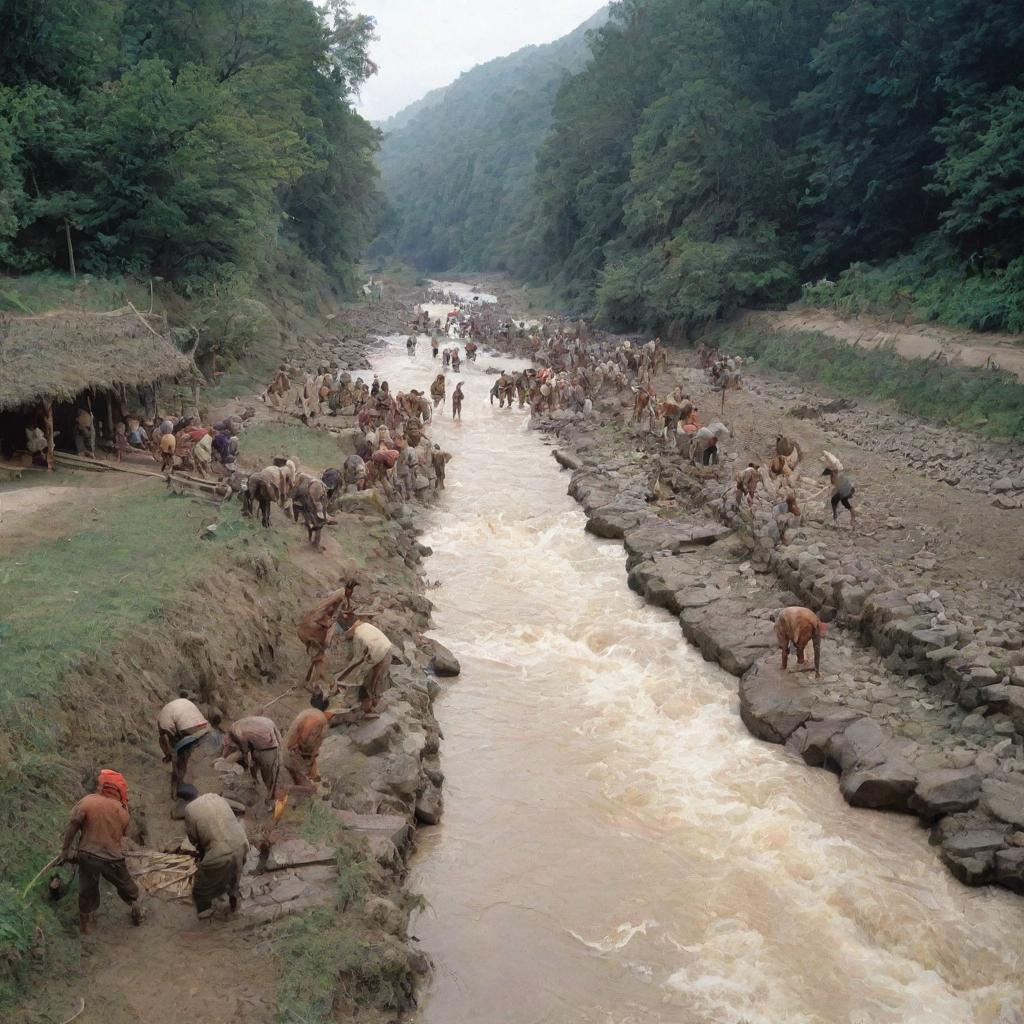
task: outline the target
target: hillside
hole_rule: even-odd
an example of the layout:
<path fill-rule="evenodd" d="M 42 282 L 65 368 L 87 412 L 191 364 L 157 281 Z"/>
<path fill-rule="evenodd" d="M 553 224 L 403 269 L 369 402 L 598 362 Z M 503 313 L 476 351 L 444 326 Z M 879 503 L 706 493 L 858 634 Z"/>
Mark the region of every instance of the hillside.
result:
<path fill-rule="evenodd" d="M 529 269 L 527 255 L 533 244 L 535 155 L 550 126 L 551 105 L 567 73 L 581 69 L 588 58 L 587 35 L 608 17 L 604 9 L 571 34 L 551 44 L 530 47 L 472 69 L 449 86 L 434 91 L 381 126 L 385 134 L 378 157 L 385 192 L 393 210 L 390 222 L 374 248 L 376 252 L 398 255 L 425 269 L 507 269 L 519 274 Z"/>

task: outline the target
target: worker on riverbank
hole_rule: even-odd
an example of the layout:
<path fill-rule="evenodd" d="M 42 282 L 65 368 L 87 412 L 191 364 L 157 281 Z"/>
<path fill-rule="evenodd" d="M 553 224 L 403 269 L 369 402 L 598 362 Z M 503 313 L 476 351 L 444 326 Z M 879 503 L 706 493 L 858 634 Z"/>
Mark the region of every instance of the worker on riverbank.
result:
<path fill-rule="evenodd" d="M 830 502 L 834 524 L 838 526 L 838 511 L 840 503 L 850 512 L 851 531 L 856 528 L 856 513 L 852 503 L 855 492 L 855 484 L 841 465 L 831 464 L 823 471 L 822 476 L 827 476 L 831 482 L 830 495 Z"/>
<path fill-rule="evenodd" d="M 461 414 L 464 397 L 463 388 L 463 383 L 459 381 L 452 395 L 452 418 L 461 422 Z"/>
<path fill-rule="evenodd" d="M 198 918 L 207 919 L 213 915 L 213 900 L 227 893 L 232 914 L 238 909 L 240 896 L 239 885 L 248 848 L 248 839 L 244 828 L 238 821 L 229 803 L 218 794 L 208 793 L 190 800 L 185 809 L 184 820 L 187 837 L 195 848 L 198 861 L 197 870 L 193 880 L 192 895 Z"/>
<path fill-rule="evenodd" d="M 820 679 L 820 641 L 827 631 L 826 626 L 813 611 L 805 607 L 791 606 L 782 610 L 776 619 L 775 630 L 781 653 L 781 670 L 787 670 L 790 646 L 796 647 L 798 671 L 809 671 L 804 654 L 806 646 L 809 642 L 813 645 L 815 678 Z"/>
<path fill-rule="evenodd" d="M 168 432 L 161 434 L 159 442 L 159 450 L 161 458 L 161 472 L 169 476 L 173 474 L 175 454 L 177 447 L 177 439 L 174 433 Z"/>
<path fill-rule="evenodd" d="M 329 701 L 319 689 L 310 698 L 311 707 L 300 712 L 292 722 L 285 738 L 285 766 L 295 785 L 312 791 L 320 778 L 318 768 L 318 757 L 321 745 L 328 732 L 334 712 L 328 711 Z"/>
<path fill-rule="evenodd" d="M 282 742 L 278 727 L 272 719 L 264 716 L 249 716 L 238 720 L 225 732 L 222 742 L 222 757 L 229 758 L 238 753 L 243 766 L 250 774 L 253 780 L 261 779 L 270 799 L 274 799 L 280 768 L 280 749 Z"/>
<path fill-rule="evenodd" d="M 97 911 L 100 904 L 100 880 L 104 879 L 114 886 L 120 898 L 129 906 L 132 923 L 139 926 L 144 918 L 138 886 L 128 871 L 123 844 L 130 822 L 126 782 L 120 773 L 105 769 L 98 774 L 95 791 L 77 802 L 71 812 L 60 855 L 60 862 L 77 862 L 79 875 L 79 923 L 81 934 L 86 935 L 94 931 Z M 75 837 L 79 837 L 76 850 L 71 850 Z"/>
<path fill-rule="evenodd" d="M 339 620 L 347 614 L 353 612 L 353 597 L 357 584 L 355 580 L 349 580 L 344 587 L 333 592 L 322 600 L 307 613 L 298 624 L 297 633 L 300 640 L 304 645 L 311 660 L 305 679 L 308 684 L 316 678 L 325 682 L 324 668 L 327 652 L 338 630 Z"/>
<path fill-rule="evenodd" d="M 380 698 L 388 687 L 392 645 L 390 639 L 380 630 L 364 619 L 359 619 L 349 612 L 341 621 L 348 627 L 341 640 L 353 643 L 353 660 L 336 678 L 336 688 L 340 688 L 346 678 L 358 670 L 362 670 L 363 678 L 359 685 L 358 699 L 365 717 L 376 717 Z"/>
<path fill-rule="evenodd" d="M 179 787 L 186 782 L 190 757 L 199 741 L 210 732 L 210 724 L 192 701 L 182 696 L 165 705 L 158 716 L 157 722 L 159 743 L 166 763 L 172 763 L 170 782 L 172 800 L 177 799 Z"/>
<path fill-rule="evenodd" d="M 741 503 L 744 496 L 746 496 L 748 507 L 752 507 L 758 486 L 763 482 L 760 467 L 755 463 L 750 462 L 746 468 L 736 474 L 736 490 L 735 499 L 737 504 Z"/>

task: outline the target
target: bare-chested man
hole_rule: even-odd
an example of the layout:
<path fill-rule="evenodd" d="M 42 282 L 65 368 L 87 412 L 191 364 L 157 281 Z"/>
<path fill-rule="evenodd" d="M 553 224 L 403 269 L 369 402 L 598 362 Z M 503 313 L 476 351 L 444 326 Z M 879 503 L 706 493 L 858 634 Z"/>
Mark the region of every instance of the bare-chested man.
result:
<path fill-rule="evenodd" d="M 787 670 L 790 645 L 796 647 L 798 671 L 809 671 L 804 655 L 808 641 L 813 645 L 815 678 L 820 679 L 820 641 L 827 631 L 827 627 L 814 612 L 805 607 L 793 606 L 782 609 L 775 623 L 775 630 L 781 652 L 781 667 L 783 671 Z"/>
<path fill-rule="evenodd" d="M 464 398 L 463 389 L 463 382 L 457 384 L 452 396 L 452 414 L 453 420 L 461 421 L 461 412 Z"/>

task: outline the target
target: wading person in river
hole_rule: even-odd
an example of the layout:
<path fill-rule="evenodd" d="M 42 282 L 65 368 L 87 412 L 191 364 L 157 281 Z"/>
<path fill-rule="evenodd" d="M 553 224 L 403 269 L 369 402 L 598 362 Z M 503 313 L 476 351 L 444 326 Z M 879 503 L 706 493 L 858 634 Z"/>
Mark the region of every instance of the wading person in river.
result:
<path fill-rule="evenodd" d="M 141 924 L 143 915 L 138 886 L 128 871 L 123 845 L 130 821 L 128 810 L 127 787 L 120 773 L 105 769 L 98 774 L 95 792 L 80 799 L 72 810 L 63 841 L 60 862 L 77 862 L 79 874 L 79 921 L 81 934 L 88 934 L 94 930 L 97 910 L 100 904 L 100 880 L 104 879 L 114 886 L 119 896 L 129 906 L 133 925 Z M 72 850 L 74 839 L 80 836 L 77 848 Z"/>
<path fill-rule="evenodd" d="M 231 913 L 237 910 L 240 896 L 239 886 L 248 845 L 245 829 L 238 821 L 230 805 L 218 794 L 208 793 L 191 800 L 185 809 L 184 820 L 187 836 L 195 848 L 198 861 L 197 870 L 193 880 L 192 898 L 199 919 L 207 919 L 213 915 L 213 901 L 221 895 L 228 895 Z"/>
<path fill-rule="evenodd" d="M 813 645 L 815 678 L 820 679 L 820 641 L 827 631 L 827 627 L 814 612 L 805 607 L 794 606 L 783 609 L 779 614 L 775 624 L 775 630 L 781 653 L 781 670 L 787 670 L 790 646 L 796 647 L 798 671 L 808 671 L 809 667 L 805 661 L 805 648 L 809 642 Z"/>
<path fill-rule="evenodd" d="M 158 716 L 157 722 L 159 742 L 166 763 L 172 763 L 170 783 L 172 800 L 177 799 L 179 787 L 186 781 L 190 757 L 199 741 L 210 732 L 210 724 L 193 702 L 183 697 L 174 700 L 165 705 Z"/>
<path fill-rule="evenodd" d="M 434 410 L 438 410 L 440 408 L 442 412 L 445 401 L 446 393 L 446 382 L 443 374 L 438 374 L 430 387 L 430 393 Z"/>
<path fill-rule="evenodd" d="M 463 391 L 463 383 L 459 381 L 452 395 L 452 414 L 453 420 L 457 420 L 461 422 L 461 414 L 464 396 Z"/>

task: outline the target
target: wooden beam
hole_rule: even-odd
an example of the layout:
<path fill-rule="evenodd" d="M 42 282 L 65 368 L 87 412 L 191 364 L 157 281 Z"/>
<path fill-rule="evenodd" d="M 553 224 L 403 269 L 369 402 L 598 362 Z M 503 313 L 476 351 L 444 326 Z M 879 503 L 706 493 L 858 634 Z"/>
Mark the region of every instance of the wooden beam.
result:
<path fill-rule="evenodd" d="M 47 469 L 52 472 L 55 468 L 54 463 L 54 431 L 52 402 L 48 400 L 43 402 L 44 410 L 44 430 L 47 443 L 46 455 Z"/>

